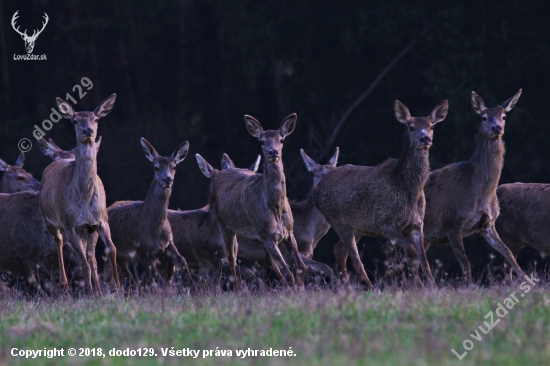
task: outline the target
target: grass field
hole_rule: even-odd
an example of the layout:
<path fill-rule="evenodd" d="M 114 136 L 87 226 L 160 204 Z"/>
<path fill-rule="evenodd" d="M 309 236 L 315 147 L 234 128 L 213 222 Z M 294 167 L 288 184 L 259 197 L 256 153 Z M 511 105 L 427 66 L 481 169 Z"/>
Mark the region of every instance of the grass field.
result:
<path fill-rule="evenodd" d="M 381 293 L 313 291 L 302 293 L 269 293 L 261 296 L 228 294 L 213 296 L 178 296 L 159 294 L 127 298 L 112 295 L 99 299 L 23 299 L 11 294 L 0 300 L 0 364 L 60 364 L 64 365 L 95 364 L 119 365 L 126 364 L 277 365 L 450 365 L 547 365 L 550 360 L 550 287 L 540 284 L 520 298 L 517 285 L 512 287 L 502 286 L 487 288 L 442 288 L 434 290 L 386 290 Z M 514 290 L 519 301 L 487 335 L 477 332 L 483 338 L 479 341 L 470 337 L 489 311 L 494 311 Z M 212 350 L 232 350 L 232 357 L 203 357 L 202 351 L 196 359 L 189 357 L 162 357 L 162 348 Z M 10 356 L 14 347 L 22 349 L 64 348 L 65 357 L 28 359 Z M 290 347 L 297 356 L 281 357 L 238 357 L 235 351 L 248 349 L 265 350 L 269 348 L 288 351 Z M 113 348 L 120 349 L 154 348 L 157 357 L 112 357 L 107 354 Z M 80 348 L 101 348 L 106 357 L 66 357 L 69 347 Z M 451 352 L 452 347 L 460 354 L 464 353 L 463 342 L 470 338 L 474 347 L 461 361 Z"/>

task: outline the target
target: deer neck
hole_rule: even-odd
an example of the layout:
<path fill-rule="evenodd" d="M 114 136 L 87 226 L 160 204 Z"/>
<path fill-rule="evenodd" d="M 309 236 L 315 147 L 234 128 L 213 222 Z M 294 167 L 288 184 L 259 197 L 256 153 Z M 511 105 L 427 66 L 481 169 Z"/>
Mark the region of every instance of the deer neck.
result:
<path fill-rule="evenodd" d="M 85 196 L 86 201 L 90 201 L 95 192 L 95 188 L 97 176 L 97 148 L 95 143 L 85 144 L 78 142 L 77 148 L 75 150 L 75 173 L 73 177 L 73 185 L 81 195 Z"/>
<path fill-rule="evenodd" d="M 166 220 L 169 201 L 172 189 L 161 187 L 154 179 L 150 187 L 147 195 L 143 202 L 143 208 L 141 212 L 143 217 L 143 221 L 151 223 L 151 228 L 158 228 L 162 229 Z"/>
<path fill-rule="evenodd" d="M 417 197 L 422 190 L 429 175 L 430 170 L 429 165 L 429 149 L 418 149 L 410 145 L 408 136 L 407 134 L 405 149 L 401 158 L 395 167 L 395 171 L 400 177 L 399 181 L 403 183 L 405 189 L 411 192 L 412 196 Z"/>
<path fill-rule="evenodd" d="M 473 188 L 477 191 L 488 191 L 492 192 L 496 190 L 503 165 L 505 149 L 504 147 L 504 143 L 501 138 L 495 139 L 489 139 L 480 131 L 476 136 L 476 149 L 470 161 L 470 164 L 472 168 L 474 186 Z"/>
<path fill-rule="evenodd" d="M 267 159 L 263 169 L 263 198 L 268 209 L 274 213 L 276 217 L 281 217 L 284 206 L 284 201 L 286 197 L 286 184 L 282 161 L 272 162 Z"/>

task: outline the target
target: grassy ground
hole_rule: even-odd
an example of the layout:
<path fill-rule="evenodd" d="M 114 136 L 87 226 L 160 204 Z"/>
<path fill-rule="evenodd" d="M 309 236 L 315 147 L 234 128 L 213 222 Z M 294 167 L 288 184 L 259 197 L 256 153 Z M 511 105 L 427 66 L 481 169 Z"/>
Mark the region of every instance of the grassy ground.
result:
<path fill-rule="evenodd" d="M 0 300 L 0 364 L 99 364 L 116 365 L 183 364 L 228 365 L 232 364 L 271 365 L 410 365 L 482 364 L 491 365 L 548 365 L 550 360 L 550 289 L 540 285 L 522 297 L 518 297 L 519 301 L 491 332 L 478 341 L 470 337 L 489 311 L 493 310 L 518 287 L 507 287 L 422 290 L 388 290 L 381 293 L 350 292 L 346 293 L 320 292 L 269 294 L 258 296 L 229 294 L 214 296 L 171 296 L 160 294 L 125 299 L 111 295 L 100 299 L 45 299 L 25 300 L 12 295 Z M 21 349 L 65 348 L 65 355 L 70 347 L 102 348 L 104 354 L 113 348 L 121 349 L 154 348 L 157 357 L 74 357 L 26 359 L 9 355 L 13 347 Z M 233 357 L 212 357 L 192 359 L 188 357 L 162 357 L 161 348 L 172 348 L 176 350 L 186 348 L 197 350 L 232 350 Z M 286 357 L 236 357 L 236 349 L 275 349 L 288 351 L 291 347 L 296 356 Z M 469 338 L 475 347 L 460 361 L 451 351 L 452 347 L 460 354 L 464 353 L 463 342 Z"/>

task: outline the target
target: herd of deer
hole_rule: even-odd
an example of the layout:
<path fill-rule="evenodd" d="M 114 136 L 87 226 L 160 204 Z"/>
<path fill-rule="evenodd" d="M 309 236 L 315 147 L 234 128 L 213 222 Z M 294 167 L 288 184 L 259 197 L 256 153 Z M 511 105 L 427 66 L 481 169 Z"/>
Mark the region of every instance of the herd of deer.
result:
<path fill-rule="evenodd" d="M 179 145 L 169 157 L 159 155 L 147 140 L 141 138 L 141 146 L 154 167 L 154 178 L 144 201 L 119 201 L 107 208 L 104 187 L 98 175 L 96 158 L 101 141 L 97 136 L 98 121 L 112 110 L 117 95 L 111 95 L 92 112 L 75 112 L 70 104 L 58 97 L 57 105 L 61 114 L 75 125 L 77 146 L 69 151 L 62 150 L 52 140 L 38 139 L 39 148 L 54 161 L 45 169 L 41 184 L 23 169 L 24 154 L 11 166 L 0 160 L 2 175 L 0 199 L 0 270 L 24 279 L 31 289 L 41 291 L 40 279 L 58 278 L 61 287 L 66 288 L 72 280 L 79 279 L 89 293 L 102 295 L 96 260 L 96 244 L 99 236 L 105 245 L 107 279 L 120 288 L 119 269 L 126 285 L 153 284 L 160 281 L 170 282 L 177 266 L 191 279 L 191 272 L 212 271 L 229 275 L 238 291 L 243 279 L 259 281 L 251 270 L 236 265 L 238 257 L 271 268 L 285 286 L 303 286 L 305 272 L 321 275 L 330 283 L 349 280 L 346 263 L 349 254 L 355 271 L 367 287 L 373 288 L 361 261 L 356 244 L 363 235 L 389 239 L 382 249 L 392 259 L 398 246 L 406 251 L 403 260 L 385 274 L 392 275 L 408 269 L 414 282 L 423 285 L 418 273 L 419 265 L 428 284 L 436 285 L 425 253 L 431 244 L 450 244 L 468 284 L 472 283 L 471 269 L 463 246 L 463 238 L 478 232 L 505 258 L 519 277 L 525 275 L 514 259 L 526 244 L 550 254 L 550 225 L 544 225 L 550 205 L 550 185 L 515 183 L 498 186 L 504 155 L 503 137 L 506 114 L 517 104 L 520 91 L 496 108 L 487 108 L 480 96 L 472 91 L 471 104 L 481 120 L 474 153 L 470 160 L 430 171 L 429 150 L 433 140 L 434 126 L 446 118 L 449 102 L 443 101 L 426 117 L 412 117 L 405 105 L 398 101 L 393 105 L 397 120 L 406 125 L 402 156 L 374 166 L 337 165 L 338 147 L 327 165 L 320 165 L 300 151 L 306 167 L 314 176 L 313 186 L 307 200 L 293 203 L 287 199 L 282 153 L 284 139 L 293 132 L 297 119 L 296 113 L 286 117 L 278 130 L 264 130 L 258 120 L 248 115 L 244 118 L 248 132 L 260 141 L 264 158 L 263 171 L 258 173 L 260 158 L 248 169 L 239 169 L 224 153 L 221 170 L 215 169 L 197 153 L 196 157 L 201 172 L 211 180 L 208 205 L 198 210 L 176 211 L 168 209 L 176 165 L 185 159 L 189 149 L 188 141 Z M 337 277 L 328 265 L 312 260 L 314 248 L 331 226 L 341 239 L 333 249 L 339 270 Z M 144 269 L 141 277 L 136 269 L 138 264 Z"/>

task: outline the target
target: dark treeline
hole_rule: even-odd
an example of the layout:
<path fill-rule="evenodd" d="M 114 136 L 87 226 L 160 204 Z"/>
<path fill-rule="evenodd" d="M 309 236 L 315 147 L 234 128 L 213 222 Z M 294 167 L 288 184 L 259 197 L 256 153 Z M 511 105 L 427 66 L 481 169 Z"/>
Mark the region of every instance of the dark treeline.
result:
<path fill-rule="evenodd" d="M 249 166 L 260 151 L 259 143 L 247 133 L 242 115 L 249 114 L 259 119 L 266 128 L 275 128 L 288 113 L 298 113 L 297 131 L 285 141 L 284 159 L 290 199 L 305 198 L 312 182 L 300 158 L 300 147 L 323 164 L 336 145 L 340 147 L 340 164 L 372 165 L 398 155 L 404 127 L 394 117 L 392 107 L 397 98 L 410 108 L 412 115 L 427 115 L 438 102 L 449 99 L 449 117 L 436 127 L 430 158 L 432 169 L 470 157 L 480 119 L 470 107 L 470 94 L 473 89 L 492 107 L 524 88 L 518 105 L 508 116 L 505 137 L 507 152 L 501 182 L 550 182 L 550 166 L 544 162 L 550 154 L 550 129 L 545 108 L 548 97 L 550 40 L 549 2 L 508 0 L 498 1 L 326 1 L 310 0 L 290 1 L 210 0 L 18 1 L 0 0 L 0 158 L 12 164 L 19 153 L 17 143 L 22 137 L 32 139 L 33 126 L 48 118 L 56 99 L 69 93 L 78 100 L 78 92 L 71 89 L 87 76 L 95 85 L 74 108 L 88 111 L 113 92 L 118 95 L 113 112 L 100 123 L 99 133 L 103 138 L 97 168 L 106 188 L 108 201 L 144 198 L 154 173 L 138 142 L 144 136 L 164 155 L 186 140 L 190 141 L 190 155 L 178 168 L 170 208 L 193 209 L 206 204 L 209 181 L 200 173 L 193 155 L 198 152 L 219 169 L 222 153 L 228 153 L 239 167 Z M 45 11 L 49 17 L 49 24 L 38 38 L 33 54 L 47 54 L 47 61 L 15 61 L 13 55 L 26 54 L 23 41 L 9 23 L 18 9 L 20 30 L 39 29 Z M 74 128 L 64 119 L 47 132 L 63 149 L 75 146 Z M 473 267 L 481 270 L 488 257 L 488 245 L 472 238 L 466 246 Z M 26 167 L 38 180 L 49 161 L 35 145 L 27 155 Z M 347 118 L 342 118 L 385 68 L 398 61 Z M 324 261 L 332 261 L 331 244 L 337 237 L 327 236 L 315 256 Z M 452 267 L 455 262 L 449 246 L 442 251 L 434 250 Z M 368 256 L 380 257 L 379 242 L 367 247 Z M 333 136 L 336 126 L 342 127 L 339 134 Z M 368 267 L 374 270 L 375 262 L 367 261 Z"/>

